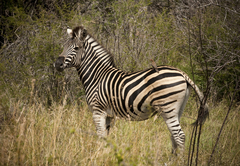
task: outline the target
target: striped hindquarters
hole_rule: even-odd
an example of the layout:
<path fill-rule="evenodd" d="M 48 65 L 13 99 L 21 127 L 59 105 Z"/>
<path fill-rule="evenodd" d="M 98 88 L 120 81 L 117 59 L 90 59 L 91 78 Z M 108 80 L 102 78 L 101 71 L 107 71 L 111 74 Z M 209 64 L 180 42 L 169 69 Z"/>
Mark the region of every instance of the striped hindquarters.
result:
<path fill-rule="evenodd" d="M 163 67 L 158 67 L 160 73 L 158 73 L 153 69 L 149 69 L 145 71 L 138 72 L 124 75 L 119 81 L 121 83 L 115 83 L 119 85 L 118 91 L 120 95 L 118 99 L 121 98 L 121 102 L 115 107 L 115 111 L 118 116 L 126 118 L 130 118 L 130 120 L 143 120 L 147 119 L 152 116 L 157 112 L 164 111 L 169 113 L 174 112 L 176 106 L 182 102 L 182 99 L 185 95 L 187 87 L 187 83 L 183 76 L 177 69 L 166 66 L 161 66 Z"/>

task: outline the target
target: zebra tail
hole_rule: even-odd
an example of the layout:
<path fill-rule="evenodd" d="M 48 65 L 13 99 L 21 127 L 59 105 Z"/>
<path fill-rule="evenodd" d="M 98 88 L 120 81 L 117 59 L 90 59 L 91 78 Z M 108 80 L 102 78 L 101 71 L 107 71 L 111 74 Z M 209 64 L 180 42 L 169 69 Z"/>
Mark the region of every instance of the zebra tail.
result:
<path fill-rule="evenodd" d="M 204 100 L 204 96 L 203 94 L 195 83 L 184 73 L 183 74 L 184 77 L 188 83 L 194 90 L 197 95 L 200 102 L 200 107 L 198 111 L 198 115 L 197 119 L 192 125 L 196 126 L 201 124 L 205 124 L 204 123 L 209 116 L 209 112 L 208 105 Z"/>

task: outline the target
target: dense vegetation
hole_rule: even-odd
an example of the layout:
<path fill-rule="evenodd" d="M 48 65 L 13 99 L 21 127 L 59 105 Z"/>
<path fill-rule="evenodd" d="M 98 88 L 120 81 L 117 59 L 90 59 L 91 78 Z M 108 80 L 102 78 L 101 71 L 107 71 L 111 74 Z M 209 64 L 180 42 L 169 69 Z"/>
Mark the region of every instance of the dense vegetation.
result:
<path fill-rule="evenodd" d="M 219 131 L 228 110 L 231 110 L 225 127 L 211 164 L 216 165 L 235 165 L 239 163 L 238 155 L 240 146 L 239 109 L 238 105 L 240 100 L 239 82 L 240 68 L 240 2 L 236 0 L 229 1 L 217 0 L 212 1 L 206 0 L 197 1 L 189 0 L 174 1 L 169 0 L 50 0 L 11 0 L 0 2 L 0 75 L 0 130 L 1 160 L 4 165 L 52 165 L 57 164 L 74 165 L 78 164 L 109 165 L 115 164 L 132 165 L 153 165 L 174 164 L 186 165 L 188 151 L 187 147 L 184 160 L 176 161 L 170 160 L 170 141 L 166 127 L 162 119 L 152 120 L 137 123 L 121 121 L 117 123 L 107 140 L 99 140 L 94 134 L 94 127 L 84 99 L 84 90 L 73 68 L 60 73 L 54 69 L 53 64 L 62 50 L 62 45 L 67 38 L 66 31 L 67 26 L 73 27 L 82 25 L 108 50 L 113 54 L 117 67 L 125 71 L 131 72 L 151 67 L 150 59 L 154 60 L 158 65 L 170 65 L 181 69 L 189 75 L 206 95 L 211 109 L 209 121 L 204 125 L 199 162 L 202 166 L 207 164 Z M 187 107 L 182 121 L 182 125 L 187 136 L 186 147 L 189 142 L 192 120 L 186 117 L 196 118 L 197 107 L 194 101 L 194 92 Z"/>

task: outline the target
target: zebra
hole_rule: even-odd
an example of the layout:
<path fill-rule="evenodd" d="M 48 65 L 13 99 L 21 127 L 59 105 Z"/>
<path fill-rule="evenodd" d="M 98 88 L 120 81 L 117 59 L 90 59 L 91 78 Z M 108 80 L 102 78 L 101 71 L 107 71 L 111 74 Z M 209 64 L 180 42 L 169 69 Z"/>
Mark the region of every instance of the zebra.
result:
<path fill-rule="evenodd" d="M 161 114 L 171 134 L 172 147 L 172 151 L 174 154 L 177 148 L 184 149 L 185 135 L 180 126 L 180 119 L 190 94 L 190 86 L 196 93 L 201 105 L 200 109 L 203 114 L 198 118 L 198 122 L 204 122 L 208 115 L 208 105 L 203 103 L 204 96 L 197 86 L 184 72 L 176 68 L 169 66 L 158 66 L 157 69 L 151 68 L 141 71 L 130 73 L 125 72 L 117 68 L 114 63 L 113 56 L 89 34 L 83 26 L 78 26 L 73 29 L 68 28 L 67 33 L 69 37 L 64 45 L 63 51 L 59 56 L 54 64 L 55 68 L 59 71 L 62 71 L 67 68 L 75 67 L 85 90 L 87 104 L 93 115 L 93 120 L 95 124 L 97 135 L 105 138 L 109 133 L 110 128 L 112 127 L 116 118 L 134 121 L 143 121 L 157 114 Z"/>

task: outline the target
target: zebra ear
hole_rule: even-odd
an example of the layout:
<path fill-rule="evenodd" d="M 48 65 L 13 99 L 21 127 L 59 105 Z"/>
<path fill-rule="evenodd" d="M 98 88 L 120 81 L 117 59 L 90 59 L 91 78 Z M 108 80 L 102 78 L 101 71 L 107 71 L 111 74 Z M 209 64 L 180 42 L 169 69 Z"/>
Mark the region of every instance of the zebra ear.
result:
<path fill-rule="evenodd" d="M 82 33 L 81 37 L 82 35 L 82 39 L 83 41 L 86 37 L 87 35 L 87 31 L 84 27 L 83 29 Z"/>
<path fill-rule="evenodd" d="M 80 26 L 79 26 L 75 28 L 71 31 L 69 32 L 71 33 L 73 38 L 75 37 L 81 41 L 85 41 L 83 40 L 85 39 L 87 35 L 87 31 L 84 27 Z"/>
<path fill-rule="evenodd" d="M 68 27 L 67 28 L 67 34 L 70 35 L 68 36 L 72 38 L 73 36 L 73 30 Z"/>
<path fill-rule="evenodd" d="M 87 35 L 87 30 L 86 29 L 82 27 L 78 32 L 80 33 L 78 33 L 78 37 L 81 41 L 85 41 L 84 40 Z"/>

